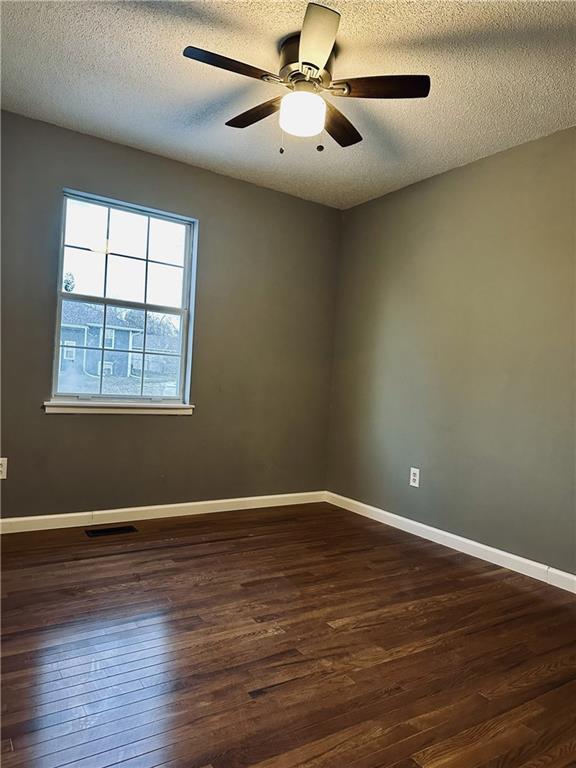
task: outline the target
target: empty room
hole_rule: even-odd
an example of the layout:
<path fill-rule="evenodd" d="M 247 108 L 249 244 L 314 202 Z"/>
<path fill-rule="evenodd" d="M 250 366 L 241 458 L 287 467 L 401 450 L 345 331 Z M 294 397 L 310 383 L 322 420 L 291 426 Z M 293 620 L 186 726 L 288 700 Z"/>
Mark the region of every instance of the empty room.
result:
<path fill-rule="evenodd" d="M 1 763 L 4 768 L 576 768 L 576 2 L 293 0 L 1 0 L 1 18 L 1 537 Z"/>

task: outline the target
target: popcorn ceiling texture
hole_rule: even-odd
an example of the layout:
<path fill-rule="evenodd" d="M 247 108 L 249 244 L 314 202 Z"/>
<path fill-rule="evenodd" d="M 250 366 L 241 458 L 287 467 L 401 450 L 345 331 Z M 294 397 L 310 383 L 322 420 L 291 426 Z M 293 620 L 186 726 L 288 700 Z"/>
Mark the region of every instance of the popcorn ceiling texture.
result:
<path fill-rule="evenodd" d="M 306 2 L 199 2 L 24 2 L 2 2 L 2 96 L 5 109 L 185 162 L 334 207 L 347 208 L 444 171 L 576 124 L 576 2 L 563 2 L 326 2 L 342 13 L 334 77 L 395 73 L 429 73 L 433 82 L 429 99 L 409 101 L 334 100 L 365 137 L 359 145 L 341 150 L 325 135 L 326 152 L 315 152 L 317 140 L 285 139 L 286 153 L 279 155 L 281 135 L 276 116 L 243 131 L 224 127 L 227 119 L 284 90 L 184 59 L 181 51 L 189 43 L 277 72 L 279 40 L 300 28 Z"/>

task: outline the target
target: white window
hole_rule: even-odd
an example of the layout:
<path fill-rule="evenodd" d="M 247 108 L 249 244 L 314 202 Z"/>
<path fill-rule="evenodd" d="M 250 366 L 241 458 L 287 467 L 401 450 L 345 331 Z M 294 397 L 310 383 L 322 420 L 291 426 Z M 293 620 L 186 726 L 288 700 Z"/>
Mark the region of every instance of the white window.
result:
<path fill-rule="evenodd" d="M 71 361 L 75 361 L 76 352 L 75 350 L 76 344 L 74 341 L 65 340 L 63 343 L 63 360 Z"/>
<path fill-rule="evenodd" d="M 55 365 L 51 404 L 74 401 L 85 404 L 136 403 L 140 406 L 155 405 L 161 400 L 174 405 L 189 403 L 193 295 L 195 222 L 183 217 L 67 191 L 64 196 L 64 212 L 59 285 L 55 361 L 75 360 L 76 350 L 83 352 L 81 365 Z"/>
<path fill-rule="evenodd" d="M 107 327 L 105 333 L 105 339 L 104 344 L 105 348 L 114 348 L 114 342 L 115 338 L 114 329 Z"/>

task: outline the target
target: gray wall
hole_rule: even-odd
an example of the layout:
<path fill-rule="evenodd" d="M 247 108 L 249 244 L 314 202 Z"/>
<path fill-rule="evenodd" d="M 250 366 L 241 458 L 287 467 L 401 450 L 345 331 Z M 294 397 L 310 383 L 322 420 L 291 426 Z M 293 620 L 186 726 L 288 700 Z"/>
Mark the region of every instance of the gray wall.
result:
<path fill-rule="evenodd" d="M 324 488 L 335 269 L 339 212 L 159 157 L 10 114 L 3 114 L 3 430 L 2 455 L 9 455 L 9 477 L 2 483 L 4 516 L 21 516 L 318 489 Z M 197 409 L 193 417 L 94 415 L 46 415 L 40 406 L 50 396 L 61 197 L 64 186 L 198 218 L 200 229 L 192 397 Z"/>
<path fill-rule="evenodd" d="M 571 130 L 538 140 L 420 183 L 346 212 L 343 223 L 332 408 L 329 489 L 384 509 L 564 569 L 576 571 L 574 481 L 574 315 L 576 130 Z M 409 466 L 421 467 L 421 488 L 408 487 Z"/>
<path fill-rule="evenodd" d="M 3 483 L 3 515 L 20 516 L 327 488 L 402 515 L 568 570 L 576 570 L 574 487 L 574 204 L 576 130 L 559 133 L 436 177 L 341 214 L 336 211 L 121 146 L 8 114 L 3 121 L 3 454 L 10 457 L 9 479 Z M 40 406 L 50 393 L 61 191 L 66 186 L 199 218 L 200 234 L 192 397 L 198 408 L 193 417 L 45 415 Z M 421 489 L 408 487 L 409 466 L 421 467 Z"/>

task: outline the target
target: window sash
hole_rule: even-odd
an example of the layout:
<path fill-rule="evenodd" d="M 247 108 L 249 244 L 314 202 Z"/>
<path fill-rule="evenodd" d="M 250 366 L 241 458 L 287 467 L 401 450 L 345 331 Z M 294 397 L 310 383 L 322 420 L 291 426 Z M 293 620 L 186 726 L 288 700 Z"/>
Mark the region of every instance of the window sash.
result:
<path fill-rule="evenodd" d="M 193 309 L 195 285 L 195 247 L 197 236 L 197 221 L 186 217 L 167 214 L 157 210 L 106 199 L 87 194 L 64 190 L 58 277 L 57 311 L 53 369 L 52 400 L 111 402 L 157 403 L 164 401 L 185 404 L 189 402 L 191 373 Z M 177 267 L 183 271 L 183 288 L 180 308 L 150 303 L 116 299 L 64 291 L 62 287 L 64 263 L 64 248 L 69 247 L 93 253 L 92 249 L 65 245 L 67 203 L 70 199 L 100 205 L 108 210 L 108 231 L 111 209 L 122 210 L 185 225 L 186 229 L 183 266 L 114 253 L 106 251 L 104 293 L 106 292 L 106 275 L 109 255 L 116 255 L 136 259 L 146 262 L 145 287 L 148 280 L 148 262 Z M 102 386 L 104 353 L 115 351 L 142 355 L 143 361 L 145 355 L 165 355 L 179 359 L 178 391 L 176 395 L 151 396 L 142 394 L 144 386 L 145 367 L 143 363 L 140 384 L 141 395 L 129 394 L 70 393 L 57 391 L 60 369 L 61 351 L 64 345 L 61 339 L 62 325 L 62 301 L 95 304 L 104 306 L 101 345 L 89 348 L 92 352 L 100 353 L 100 390 Z M 142 350 L 116 350 L 105 347 L 106 312 L 108 306 L 143 310 L 145 319 Z M 147 311 L 180 317 L 180 347 L 178 352 L 145 351 L 148 319 Z M 146 257 L 149 250 L 150 218 L 147 227 L 147 240 Z"/>

